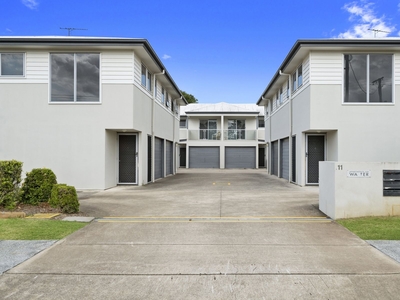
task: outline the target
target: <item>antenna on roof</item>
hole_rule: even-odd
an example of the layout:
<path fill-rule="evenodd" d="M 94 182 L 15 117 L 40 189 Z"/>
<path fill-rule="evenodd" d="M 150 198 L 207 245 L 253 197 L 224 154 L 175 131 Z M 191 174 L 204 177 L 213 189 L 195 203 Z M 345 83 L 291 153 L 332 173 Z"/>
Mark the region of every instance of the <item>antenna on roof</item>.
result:
<path fill-rule="evenodd" d="M 371 29 L 367 29 L 374 32 L 374 37 L 376 37 L 377 33 L 382 33 L 380 32 L 385 33 L 389 33 L 391 32 L 376 29 L 369 28 Z"/>
<path fill-rule="evenodd" d="M 69 27 L 67 28 L 63 28 L 59 27 L 61 28 L 59 29 L 68 30 L 68 36 L 72 35 L 71 34 L 71 31 L 78 30 L 87 30 L 89 29 L 77 28 L 73 28 Z"/>

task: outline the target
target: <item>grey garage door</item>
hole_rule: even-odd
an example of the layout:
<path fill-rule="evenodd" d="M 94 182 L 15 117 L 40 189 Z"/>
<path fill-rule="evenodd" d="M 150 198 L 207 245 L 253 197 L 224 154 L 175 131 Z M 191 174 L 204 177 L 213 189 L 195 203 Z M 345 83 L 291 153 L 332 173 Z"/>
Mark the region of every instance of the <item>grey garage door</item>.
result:
<path fill-rule="evenodd" d="M 155 138 L 155 162 L 154 166 L 155 170 L 155 179 L 158 179 L 164 177 L 164 140 L 159 138 Z"/>
<path fill-rule="evenodd" d="M 166 174 L 168 175 L 173 174 L 173 143 L 169 141 L 166 141 Z"/>
<path fill-rule="evenodd" d="M 281 170 L 280 174 L 282 178 L 289 180 L 289 138 L 287 138 L 281 140 L 280 157 L 280 166 Z"/>
<path fill-rule="evenodd" d="M 225 168 L 255 168 L 256 162 L 256 147 L 226 147 L 225 150 Z"/>
<path fill-rule="evenodd" d="M 274 141 L 276 142 L 272 142 L 271 160 L 271 173 L 274 175 L 278 176 L 278 141 Z"/>
<path fill-rule="evenodd" d="M 220 158 L 219 151 L 220 151 L 219 147 L 189 147 L 189 167 L 192 168 L 219 168 L 220 166 Z"/>

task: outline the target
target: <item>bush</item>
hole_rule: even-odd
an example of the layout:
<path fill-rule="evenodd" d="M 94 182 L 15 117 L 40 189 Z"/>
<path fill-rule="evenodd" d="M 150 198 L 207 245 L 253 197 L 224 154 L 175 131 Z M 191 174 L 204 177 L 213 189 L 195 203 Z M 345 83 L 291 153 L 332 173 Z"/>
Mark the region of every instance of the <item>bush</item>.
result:
<path fill-rule="evenodd" d="M 15 160 L 9 161 L 0 161 L 0 205 L 4 206 L 8 208 L 14 208 L 19 201 L 20 197 L 20 188 L 22 168 L 23 163 Z"/>
<path fill-rule="evenodd" d="M 21 202 L 29 204 L 36 205 L 40 202 L 48 202 L 50 198 L 53 185 L 57 183 L 56 177 L 52 170 L 44 168 L 39 169 L 34 169 L 30 172 L 28 172 L 22 186 Z"/>
<path fill-rule="evenodd" d="M 50 206 L 61 209 L 62 213 L 75 213 L 79 212 L 79 203 L 75 187 L 64 184 L 55 184 L 51 192 L 51 197 L 49 201 Z"/>

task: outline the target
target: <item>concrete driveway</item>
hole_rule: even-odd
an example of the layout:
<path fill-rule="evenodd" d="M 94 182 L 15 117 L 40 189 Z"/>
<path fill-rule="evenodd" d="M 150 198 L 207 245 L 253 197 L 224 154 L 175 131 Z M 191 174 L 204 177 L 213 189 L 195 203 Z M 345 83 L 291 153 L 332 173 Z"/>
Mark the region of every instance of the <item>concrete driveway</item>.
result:
<path fill-rule="evenodd" d="M 318 209 L 318 189 L 314 187 L 301 188 L 265 174 L 264 170 L 181 170 L 178 175 L 164 179 L 143 187 L 120 187 L 106 191 L 80 193 L 82 210 L 99 219 L 45 251 L 0 276 L 0 294 L 6 299 L 231 299 L 396 299 L 400 291 L 400 265 L 342 227 L 326 218 Z"/>

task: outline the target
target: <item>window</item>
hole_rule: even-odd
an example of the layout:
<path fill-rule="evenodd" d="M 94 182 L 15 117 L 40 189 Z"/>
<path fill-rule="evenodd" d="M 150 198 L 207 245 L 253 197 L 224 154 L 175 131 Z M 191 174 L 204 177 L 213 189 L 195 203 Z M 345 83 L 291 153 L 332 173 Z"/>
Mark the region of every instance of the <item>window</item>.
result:
<path fill-rule="evenodd" d="M 303 84 L 303 80 L 302 76 L 303 78 L 302 74 L 303 76 L 302 71 L 302 65 L 300 65 L 297 71 L 297 80 L 298 78 L 297 83 L 298 87 L 299 87 Z"/>
<path fill-rule="evenodd" d="M 22 53 L 0 53 L 0 67 L 1 65 L 0 72 L 0 76 L 24 76 L 24 54 Z"/>
<path fill-rule="evenodd" d="M 351 103 L 368 103 L 393 102 L 393 54 L 346 54 L 344 57 L 344 102 Z"/>
<path fill-rule="evenodd" d="M 265 122 L 264 118 L 260 118 L 262 117 L 258 118 L 258 128 L 264 128 L 265 126 Z"/>
<path fill-rule="evenodd" d="M 166 91 L 166 107 L 170 107 L 170 99 L 168 94 Z"/>
<path fill-rule="evenodd" d="M 154 94 L 155 92 L 155 98 L 157 98 L 158 92 L 157 83 L 157 79 L 155 79 L 155 89 Z"/>
<path fill-rule="evenodd" d="M 279 91 L 279 104 L 281 105 L 283 101 L 283 88 L 281 87 Z"/>
<path fill-rule="evenodd" d="M 93 53 L 58 53 L 50 55 L 51 73 L 51 102 L 100 102 L 100 84 L 99 75 L 100 55 Z"/>
<path fill-rule="evenodd" d="M 147 89 L 149 91 L 153 90 L 152 89 L 151 86 L 152 76 L 150 72 L 149 73 L 147 69 L 143 64 L 141 67 L 141 85 Z"/>
<path fill-rule="evenodd" d="M 286 97 L 289 98 L 290 89 L 288 88 L 290 87 L 289 80 L 287 81 L 286 90 Z"/>
<path fill-rule="evenodd" d="M 294 92 L 297 88 L 297 76 L 295 72 L 293 75 L 292 73 L 292 91 Z"/>
<path fill-rule="evenodd" d="M 292 92 L 296 91 L 303 83 L 303 78 L 302 65 L 300 65 L 297 69 L 292 75 Z"/>
<path fill-rule="evenodd" d="M 165 91 L 163 87 L 162 86 L 161 93 L 161 103 L 164 104 L 165 102 Z"/>
<path fill-rule="evenodd" d="M 228 139 L 231 140 L 245 139 L 245 120 L 229 120 L 228 118 Z"/>
<path fill-rule="evenodd" d="M 215 120 L 200 120 L 199 129 L 200 130 L 199 135 L 200 139 L 209 139 L 207 140 L 216 139 L 220 139 L 220 134 L 218 134 L 217 129 L 217 121 Z"/>
<path fill-rule="evenodd" d="M 187 122 L 186 124 L 186 119 L 181 119 L 180 122 L 180 128 L 186 128 L 186 126 Z"/>

